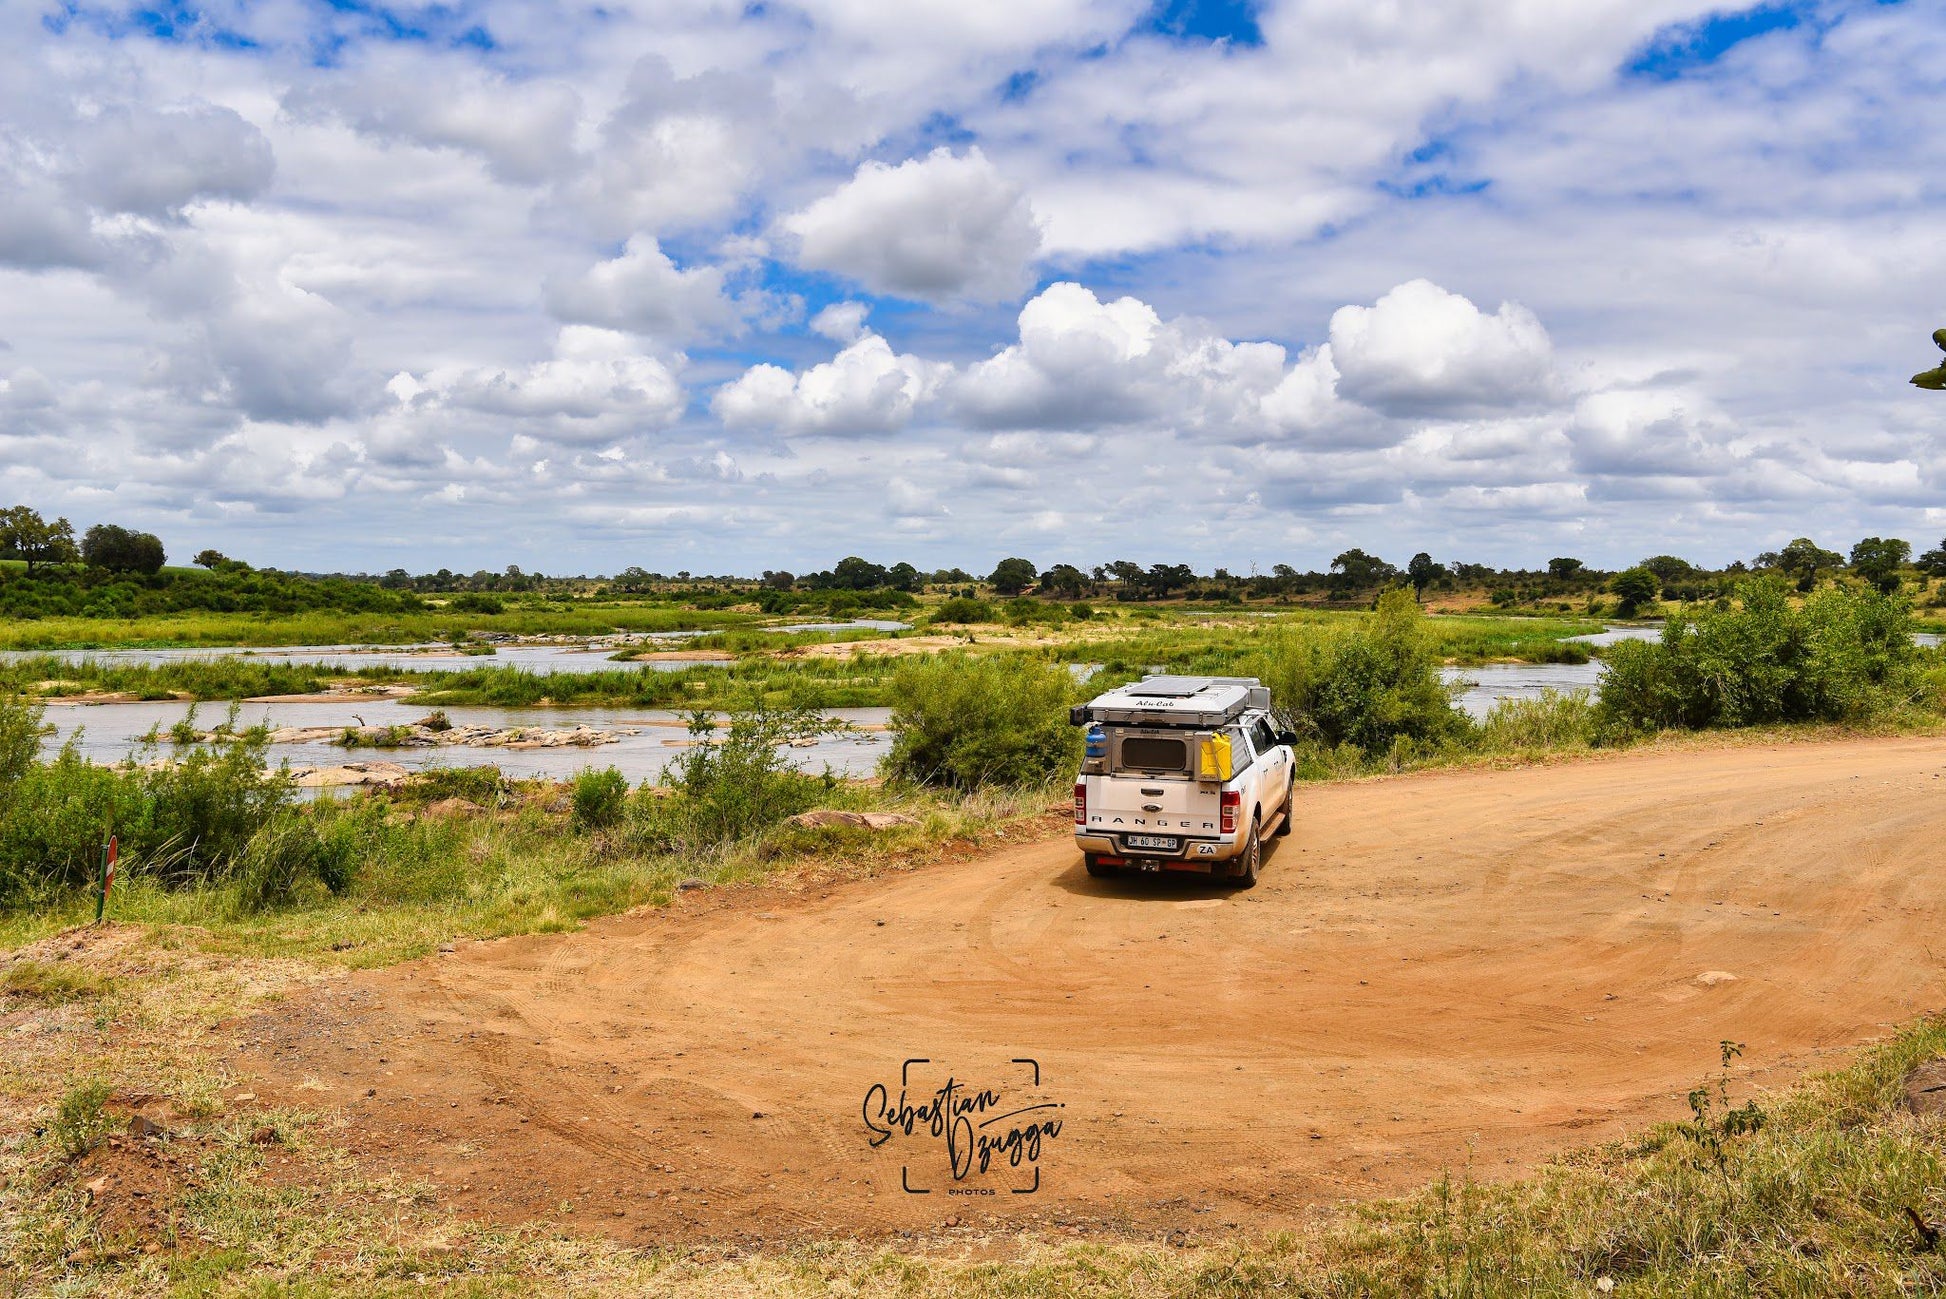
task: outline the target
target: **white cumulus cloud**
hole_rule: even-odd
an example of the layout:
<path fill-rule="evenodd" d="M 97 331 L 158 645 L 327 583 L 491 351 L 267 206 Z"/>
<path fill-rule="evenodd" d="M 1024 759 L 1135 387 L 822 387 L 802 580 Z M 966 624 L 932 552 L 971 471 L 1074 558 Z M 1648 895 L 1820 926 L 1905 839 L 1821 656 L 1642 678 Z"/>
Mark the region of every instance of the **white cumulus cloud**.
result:
<path fill-rule="evenodd" d="M 877 293 L 933 301 L 961 298 L 999 302 L 1016 297 L 1032 285 L 1032 265 L 1040 246 L 1040 230 L 1023 191 L 1005 178 L 977 146 L 961 156 L 942 146 L 923 159 L 910 159 L 895 166 L 866 161 L 848 183 L 783 221 L 783 228 L 799 240 L 799 261 L 806 267 L 843 274 Z"/>
<path fill-rule="evenodd" d="M 951 367 L 894 352 L 882 337 L 870 333 L 840 351 L 833 359 L 796 374 L 775 365 L 757 365 L 718 391 L 712 403 L 714 411 L 729 427 L 772 429 L 786 433 L 812 433 L 838 436 L 887 433 L 903 428 L 923 401 L 930 397 Z"/>
<path fill-rule="evenodd" d="M 1514 407 L 1549 395 L 1554 379 L 1551 341 L 1537 317 L 1519 304 L 1503 303 L 1492 316 L 1480 311 L 1470 300 L 1421 278 L 1398 285 L 1370 307 L 1348 305 L 1333 313 L 1329 330 L 1340 395 L 1392 414 L 1458 414 Z"/>
<path fill-rule="evenodd" d="M 552 358 L 513 369 L 434 370 L 422 378 L 406 375 L 395 377 L 390 390 L 410 406 L 447 406 L 515 418 L 532 437 L 555 442 L 598 443 L 667 426 L 682 414 L 687 394 L 669 363 L 640 352 L 624 333 L 585 326 L 565 326 L 558 335 Z"/>
<path fill-rule="evenodd" d="M 644 334 L 677 342 L 730 329 L 737 323 L 737 309 L 724 293 L 724 273 L 715 267 L 679 268 L 666 256 L 653 236 L 632 237 L 621 256 L 597 264 L 579 276 L 548 282 L 546 293 L 549 309 L 561 320 Z"/>

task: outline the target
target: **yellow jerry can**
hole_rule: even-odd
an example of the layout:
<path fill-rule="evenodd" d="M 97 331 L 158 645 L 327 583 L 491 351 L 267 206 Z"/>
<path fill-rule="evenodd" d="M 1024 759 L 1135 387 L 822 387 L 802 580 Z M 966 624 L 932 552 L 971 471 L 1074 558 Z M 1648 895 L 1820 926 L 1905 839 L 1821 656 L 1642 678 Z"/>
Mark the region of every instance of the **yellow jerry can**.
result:
<path fill-rule="evenodd" d="M 1205 738 L 1200 745 L 1200 779 L 1228 782 L 1232 777 L 1232 745 L 1226 734 L 1216 733 Z"/>

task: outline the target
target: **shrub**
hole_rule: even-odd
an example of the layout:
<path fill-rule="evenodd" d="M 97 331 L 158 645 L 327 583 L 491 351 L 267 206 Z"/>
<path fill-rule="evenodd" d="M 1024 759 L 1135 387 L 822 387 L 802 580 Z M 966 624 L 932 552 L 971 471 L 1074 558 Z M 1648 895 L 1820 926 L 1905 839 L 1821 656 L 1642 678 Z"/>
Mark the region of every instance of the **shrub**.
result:
<path fill-rule="evenodd" d="M 407 800 L 414 802 L 436 802 L 451 798 L 461 798 L 485 807 L 494 805 L 506 788 L 506 781 L 497 767 L 491 765 L 428 768 L 417 773 L 400 792 Z"/>
<path fill-rule="evenodd" d="M 918 784 L 943 785 L 964 790 L 1041 782 L 1072 769 L 1079 757 L 1080 736 L 1067 722 L 1066 711 L 1076 692 L 1074 678 L 1061 666 L 1027 658 L 973 658 L 951 655 L 902 663 L 891 680 L 893 746 L 885 765 L 890 776 Z"/>
<path fill-rule="evenodd" d="M 1480 748 L 1491 753 L 1513 753 L 1590 747 L 1597 737 L 1597 709 L 1589 691 L 1543 689 L 1538 697 L 1503 699 L 1493 706 L 1479 726 L 1477 740 Z"/>
<path fill-rule="evenodd" d="M 25 748 L 20 737 L 39 730 L 39 710 L 18 700 L 0 703 L 0 902 L 32 897 L 91 882 L 98 870 L 102 845 L 110 833 L 118 836 L 127 870 L 149 873 L 168 885 L 224 877 L 238 864 L 251 837 L 293 805 L 294 794 L 287 775 L 265 766 L 266 733 L 252 730 L 218 746 L 185 748 L 163 765 L 103 767 L 85 761 L 71 741 L 50 761 L 18 761 Z"/>
<path fill-rule="evenodd" d="M 0 899 L 9 902 L 44 897 L 57 890 L 90 883 L 98 870 L 103 842 L 113 828 L 140 825 L 146 818 L 145 802 L 137 779 L 126 772 L 91 765 L 71 745 L 65 746 L 51 763 L 36 763 L 9 784 L 0 800 Z M 140 857 L 138 833 L 125 852 L 132 868 Z"/>
<path fill-rule="evenodd" d="M 1738 588 L 1740 607 L 1687 611 L 1670 617 L 1658 642 L 1622 642 L 1609 649 L 1599 695 L 1603 723 L 1626 729 L 1737 727 L 1783 722 L 1863 720 L 1923 696 L 1920 652 L 1912 645 L 1909 602 L 1873 589 L 1827 588 L 1793 608 L 1785 581 L 1771 574 L 1744 581 Z"/>
<path fill-rule="evenodd" d="M 500 614 L 505 610 L 501 600 L 492 595 L 481 593 L 469 592 L 458 595 L 449 603 L 449 609 L 456 612 L 484 614 Z"/>
<path fill-rule="evenodd" d="M 287 772 L 268 768 L 265 757 L 267 733 L 256 729 L 220 746 L 194 748 L 159 767 L 129 771 L 124 776 L 136 785 L 140 815 L 113 827 L 142 860 L 145 869 L 172 884 L 224 876 L 236 864 L 254 834 L 295 803 L 294 791 Z"/>
<path fill-rule="evenodd" d="M 248 916 L 296 900 L 302 885 L 313 879 L 323 881 L 327 875 L 343 884 L 350 879 L 350 862 L 326 862 L 328 848 L 312 819 L 296 813 L 288 813 L 259 828 L 245 846 L 229 876 L 235 911 Z"/>
<path fill-rule="evenodd" d="M 721 728 L 709 714 L 699 712 L 690 716 L 691 745 L 671 768 L 672 794 L 645 793 L 636 798 L 637 834 L 652 847 L 703 852 L 749 837 L 810 807 L 835 787 L 835 777 L 810 775 L 792 767 L 780 752 L 787 746 L 839 728 L 809 708 L 778 709 L 761 705 L 731 713 L 727 728 Z"/>
<path fill-rule="evenodd" d="M 107 1138 L 115 1124 L 105 1107 L 113 1088 L 104 1081 L 90 1080 L 74 1084 L 63 1094 L 50 1130 L 62 1152 L 71 1159 L 80 1157 Z"/>
<path fill-rule="evenodd" d="M 613 766 L 603 769 L 585 768 L 574 775 L 571 784 L 572 820 L 577 827 L 586 830 L 604 829 L 619 823 L 625 810 L 629 787 L 626 778 Z"/>
<path fill-rule="evenodd" d="M 961 624 L 988 623 L 994 621 L 994 609 L 984 601 L 964 596 L 955 596 L 944 601 L 936 608 L 932 616 L 932 622 L 942 624 Z"/>
<path fill-rule="evenodd" d="M 1035 623 L 1063 624 L 1071 619 L 1069 609 L 1063 605 L 1048 603 L 1024 597 L 1017 597 L 1007 601 L 1002 611 L 1003 618 L 1010 625 L 1023 626 Z"/>
<path fill-rule="evenodd" d="M 1280 629 L 1255 662 L 1255 673 L 1270 689 L 1279 723 L 1313 745 L 1332 751 L 1349 744 L 1372 760 L 1406 757 L 1406 745 L 1421 752 L 1466 739 L 1471 723 L 1452 701 L 1460 688 L 1443 682 L 1417 600 L 1409 589 L 1399 588 L 1382 594 L 1375 616 L 1355 632 L 1323 632 L 1301 627 Z"/>
<path fill-rule="evenodd" d="M 37 760 L 41 742 L 49 728 L 43 723 L 43 706 L 22 696 L 0 696 L 0 803 L 4 803 L 9 787 L 23 776 Z"/>

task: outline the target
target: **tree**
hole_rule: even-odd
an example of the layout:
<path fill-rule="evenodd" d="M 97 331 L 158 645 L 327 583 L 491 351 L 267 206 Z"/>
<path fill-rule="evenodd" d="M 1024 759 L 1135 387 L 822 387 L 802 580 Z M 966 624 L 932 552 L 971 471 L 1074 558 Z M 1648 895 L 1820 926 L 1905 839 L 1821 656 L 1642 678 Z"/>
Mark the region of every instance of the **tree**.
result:
<path fill-rule="evenodd" d="M 1560 581 L 1572 580 L 1585 566 L 1579 558 L 1558 557 L 1548 560 L 1548 570 L 1550 577 Z"/>
<path fill-rule="evenodd" d="M 1917 566 L 1929 575 L 1938 576 L 1946 576 L 1946 540 L 1942 540 L 1938 546 L 1921 554 L 1917 561 Z"/>
<path fill-rule="evenodd" d="M 794 574 L 785 570 L 764 570 L 761 577 L 762 586 L 776 590 L 789 590 L 796 580 Z"/>
<path fill-rule="evenodd" d="M 1041 589 L 1057 593 L 1069 599 L 1078 599 L 1088 581 L 1088 576 L 1076 567 L 1068 564 L 1056 564 L 1040 574 L 1039 583 Z"/>
<path fill-rule="evenodd" d="M 999 594 L 1010 596 L 1019 595 L 1035 582 L 1038 572 L 1037 567 L 1028 558 L 1010 557 L 1001 561 L 987 580 Z"/>
<path fill-rule="evenodd" d="M 1774 561 L 1767 566 L 1777 568 L 1795 577 L 1798 591 L 1809 592 L 1814 589 L 1821 570 L 1841 568 L 1844 558 L 1835 552 L 1822 549 L 1808 538 L 1796 538 L 1770 558 Z M 1767 556 L 1759 556 L 1760 561 Z"/>
<path fill-rule="evenodd" d="M 653 589 L 653 576 L 639 566 L 631 565 L 617 574 L 613 584 L 616 589 L 625 593 L 643 593 Z"/>
<path fill-rule="evenodd" d="M 841 589 L 858 590 L 870 590 L 885 586 L 887 579 L 887 569 L 856 556 L 848 556 L 835 565 L 832 571 L 832 585 Z"/>
<path fill-rule="evenodd" d="M 1165 599 L 1173 591 L 1187 587 L 1196 578 L 1193 569 L 1187 565 L 1172 565 L 1156 564 L 1144 576 L 1144 584 L 1156 598 Z"/>
<path fill-rule="evenodd" d="M 1636 567 L 1645 569 L 1655 574 L 1665 585 L 1695 576 L 1697 569 L 1688 561 L 1676 556 L 1666 554 L 1654 556 L 1641 560 Z"/>
<path fill-rule="evenodd" d="M 885 583 L 893 589 L 908 592 L 917 591 L 923 583 L 923 576 L 912 564 L 902 561 L 891 566 L 886 572 Z"/>
<path fill-rule="evenodd" d="M 1899 572 L 1911 555 L 1910 543 L 1894 538 L 1867 537 L 1855 544 L 1850 553 L 1849 564 L 1853 571 L 1884 593 L 1889 594 L 1897 590 L 1900 583 Z"/>
<path fill-rule="evenodd" d="M 1345 595 L 1387 584 L 1398 577 L 1399 571 L 1391 564 L 1358 548 L 1352 548 L 1335 557 L 1330 567 L 1332 591 L 1336 595 Z"/>
<path fill-rule="evenodd" d="M 1913 385 L 1935 391 L 1946 390 L 1946 362 L 1941 362 L 1938 366 L 1911 376 L 1910 381 Z M 1946 351 L 1946 327 L 1933 332 L 1932 339 L 1942 351 Z"/>
<path fill-rule="evenodd" d="M 83 536 L 80 548 L 81 559 L 90 567 L 113 572 L 138 572 L 150 575 L 160 571 L 166 557 L 160 540 L 152 534 L 132 531 L 113 524 L 95 524 Z"/>
<path fill-rule="evenodd" d="M 0 551 L 24 561 L 30 574 L 41 564 L 63 564 L 76 562 L 78 555 L 71 524 L 63 517 L 50 523 L 30 507 L 19 505 L 0 511 Z"/>
<path fill-rule="evenodd" d="M 1416 595 L 1422 597 L 1427 587 L 1448 573 L 1445 567 L 1435 562 L 1427 552 L 1419 552 L 1408 562 L 1407 571 Z"/>
<path fill-rule="evenodd" d="M 195 555 L 192 561 L 194 565 L 214 570 L 230 562 L 222 553 L 212 548 L 206 548 Z"/>
<path fill-rule="evenodd" d="M 1637 566 L 1616 575 L 1609 583 L 1609 590 L 1620 598 L 1619 616 L 1633 618 L 1642 605 L 1656 600 L 1662 589 L 1662 580 L 1655 572 L 1643 566 Z"/>

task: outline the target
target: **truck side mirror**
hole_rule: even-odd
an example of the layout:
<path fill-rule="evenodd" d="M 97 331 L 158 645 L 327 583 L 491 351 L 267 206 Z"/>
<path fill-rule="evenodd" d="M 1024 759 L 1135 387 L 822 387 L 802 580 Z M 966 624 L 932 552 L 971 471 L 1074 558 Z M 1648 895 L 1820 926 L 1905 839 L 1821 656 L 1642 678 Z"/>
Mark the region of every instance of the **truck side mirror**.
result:
<path fill-rule="evenodd" d="M 1295 732 L 1286 730 L 1278 733 L 1276 738 L 1278 743 L 1295 749 L 1299 743 L 1299 737 Z"/>

